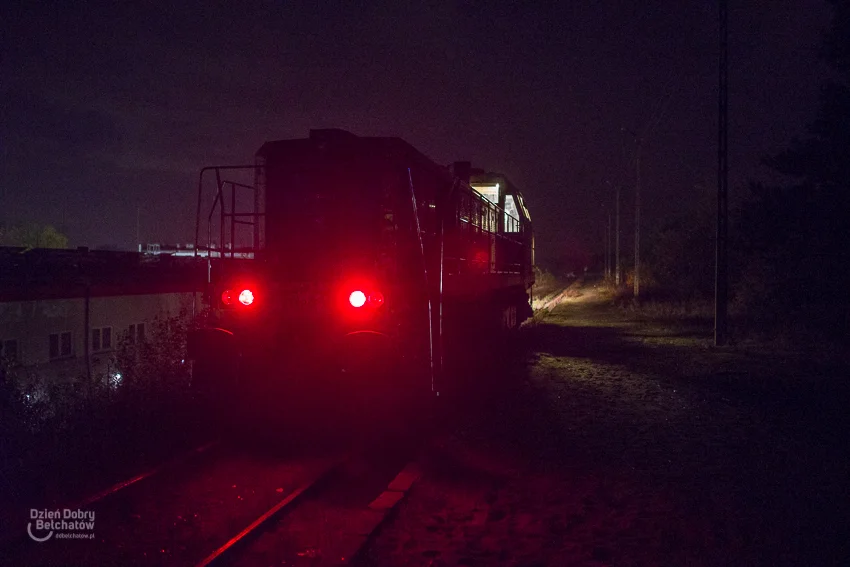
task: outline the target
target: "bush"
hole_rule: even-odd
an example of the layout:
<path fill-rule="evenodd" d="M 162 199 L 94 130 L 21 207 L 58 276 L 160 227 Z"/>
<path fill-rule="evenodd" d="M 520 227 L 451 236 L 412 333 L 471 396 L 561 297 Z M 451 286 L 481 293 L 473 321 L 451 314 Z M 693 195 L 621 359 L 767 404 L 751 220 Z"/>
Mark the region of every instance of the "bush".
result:
<path fill-rule="evenodd" d="M 82 375 L 59 381 L 45 379 L 36 368 L 24 368 L 5 361 L 0 369 L 0 408 L 2 412 L 2 455 L 7 463 L 25 458 L 34 446 L 48 452 L 60 453 L 69 441 L 97 444 L 106 436 L 115 436 L 115 431 L 146 430 L 153 420 L 168 422 L 182 414 L 181 410 L 189 401 L 189 366 L 186 360 L 186 344 L 187 318 L 184 312 L 180 316 L 156 318 L 150 325 L 150 339 L 143 344 L 131 345 L 125 336 L 119 343 L 115 358 L 103 373 L 88 378 Z"/>
<path fill-rule="evenodd" d="M 151 326 L 151 334 L 143 344 L 132 344 L 126 336 L 120 340 L 116 356 L 116 368 L 121 374 L 120 384 L 116 384 L 115 375 L 107 376 L 105 382 L 111 382 L 113 389 L 129 392 L 148 392 L 152 394 L 159 394 L 169 392 L 177 394 L 188 390 L 190 375 L 186 357 L 186 338 L 188 329 L 187 314 L 183 313 L 179 316 L 155 318 Z"/>

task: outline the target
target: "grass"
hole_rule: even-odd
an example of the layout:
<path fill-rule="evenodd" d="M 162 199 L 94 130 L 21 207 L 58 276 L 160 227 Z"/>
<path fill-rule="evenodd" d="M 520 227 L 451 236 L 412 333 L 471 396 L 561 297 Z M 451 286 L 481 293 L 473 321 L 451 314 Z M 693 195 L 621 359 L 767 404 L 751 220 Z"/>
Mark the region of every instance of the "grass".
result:
<path fill-rule="evenodd" d="M 843 336 L 826 332 L 816 316 L 801 309 L 794 312 L 774 312 L 768 317 L 755 314 L 739 303 L 732 301 L 728 307 L 728 344 L 738 349 L 756 353 L 793 355 L 798 358 L 806 357 L 822 365 L 847 365 L 850 361 L 850 351 Z M 645 296 L 637 300 L 625 289 L 616 290 L 611 286 L 600 285 L 599 299 L 606 301 L 617 308 L 624 320 L 645 323 L 655 329 L 656 334 L 663 334 L 665 338 L 656 337 L 656 341 L 666 340 L 671 344 L 686 344 L 688 338 L 699 339 L 698 343 L 706 347 L 714 344 L 715 307 L 713 298 L 677 299 L 648 290 Z"/>

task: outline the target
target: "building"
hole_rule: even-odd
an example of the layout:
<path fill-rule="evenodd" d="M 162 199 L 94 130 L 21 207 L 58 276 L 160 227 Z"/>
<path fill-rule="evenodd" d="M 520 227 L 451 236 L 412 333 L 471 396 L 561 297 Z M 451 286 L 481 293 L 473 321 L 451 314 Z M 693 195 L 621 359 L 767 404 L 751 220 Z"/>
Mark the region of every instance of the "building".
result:
<path fill-rule="evenodd" d="M 205 247 L 198 247 L 197 250 L 193 244 L 166 244 L 154 243 L 138 244 L 138 250 L 140 254 L 151 255 L 166 255 L 174 257 L 190 257 L 205 258 L 209 256 L 213 258 L 217 258 L 221 256 L 221 252 L 214 249 L 218 244 L 213 242 L 211 251 Z M 242 252 L 236 251 L 230 252 L 231 247 L 229 243 L 225 247 L 225 257 L 229 257 L 245 259 L 252 259 L 254 256 L 253 252 Z"/>
<path fill-rule="evenodd" d="M 0 247 L 0 356 L 6 365 L 13 364 L 29 370 L 46 380 L 107 375 L 120 341 L 135 342 L 149 340 L 151 326 L 158 317 L 191 316 L 199 309 L 205 278 L 205 261 L 190 257 L 180 258 L 168 255 L 148 255 L 131 252 L 91 251 L 85 248 L 73 250 L 32 249 Z"/>

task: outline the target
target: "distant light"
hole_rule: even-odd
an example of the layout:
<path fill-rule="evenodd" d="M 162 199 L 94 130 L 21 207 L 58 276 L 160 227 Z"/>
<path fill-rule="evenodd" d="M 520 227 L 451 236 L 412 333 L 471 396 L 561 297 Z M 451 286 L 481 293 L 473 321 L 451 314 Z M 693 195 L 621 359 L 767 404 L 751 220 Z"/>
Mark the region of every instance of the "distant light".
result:
<path fill-rule="evenodd" d="M 351 293 L 349 297 L 349 302 L 352 306 L 357 308 L 361 307 L 365 304 L 367 299 L 365 294 L 361 291 L 357 290 Z"/>
<path fill-rule="evenodd" d="M 238 298 L 241 303 L 246 306 L 251 305 L 254 301 L 255 297 L 252 291 L 248 289 L 243 289 L 239 294 Z"/>

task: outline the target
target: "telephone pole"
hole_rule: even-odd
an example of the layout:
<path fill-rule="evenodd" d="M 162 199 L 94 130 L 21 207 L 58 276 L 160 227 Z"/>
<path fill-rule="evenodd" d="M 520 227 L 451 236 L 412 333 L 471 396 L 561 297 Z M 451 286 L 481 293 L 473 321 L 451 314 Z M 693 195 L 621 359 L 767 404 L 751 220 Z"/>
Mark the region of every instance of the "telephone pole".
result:
<path fill-rule="evenodd" d="M 641 160 L 642 146 L 645 140 L 652 135 L 656 127 L 662 123 L 673 94 L 670 89 L 673 83 L 673 76 L 664 88 L 662 95 L 659 99 L 655 109 L 647 124 L 639 130 L 639 134 L 624 127 L 620 129 L 630 134 L 634 139 L 636 145 L 635 164 L 635 254 L 634 281 L 634 297 L 638 298 L 640 291 L 640 230 L 641 208 Z"/>
<path fill-rule="evenodd" d="M 727 107 L 728 85 L 727 79 L 728 69 L 728 0 L 719 0 L 720 40 L 718 109 L 719 113 L 718 128 L 718 176 L 717 199 L 716 241 L 715 300 L 715 346 L 723 346 L 727 341 L 728 259 L 727 255 L 728 217 L 728 161 L 727 129 L 728 121 Z"/>
<path fill-rule="evenodd" d="M 621 279 L 620 256 L 620 185 L 618 184 L 616 188 L 616 197 L 615 201 L 616 215 L 615 225 L 616 223 L 615 254 L 615 284 L 619 287 Z"/>
<path fill-rule="evenodd" d="M 635 162 L 635 228 L 634 251 L 634 284 L 633 291 L 634 297 L 638 297 L 640 290 L 640 219 L 641 197 L 641 172 L 640 167 L 643 136 L 639 135 L 630 129 L 623 127 L 621 130 L 631 135 L 634 139 L 636 145 Z"/>
<path fill-rule="evenodd" d="M 634 297 L 638 298 L 640 290 L 640 221 L 641 199 L 641 185 L 640 164 L 642 143 L 642 139 L 638 138 L 637 142 L 636 165 L 636 181 L 635 204 L 635 249 L 634 253 L 635 257 L 634 276 Z"/>
<path fill-rule="evenodd" d="M 609 209 L 608 214 L 608 226 L 605 232 L 605 283 L 611 282 L 611 212 Z"/>

